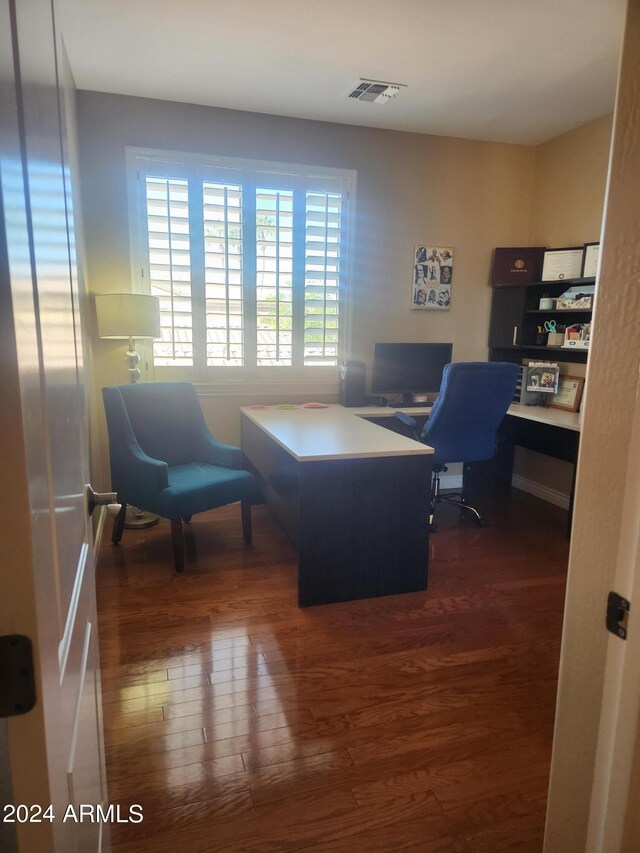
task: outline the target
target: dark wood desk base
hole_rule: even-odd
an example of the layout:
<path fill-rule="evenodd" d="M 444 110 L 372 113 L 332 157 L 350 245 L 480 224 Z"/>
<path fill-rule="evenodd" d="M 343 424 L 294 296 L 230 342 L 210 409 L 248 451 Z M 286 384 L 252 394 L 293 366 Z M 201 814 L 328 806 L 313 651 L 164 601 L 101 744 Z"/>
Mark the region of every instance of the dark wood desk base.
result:
<path fill-rule="evenodd" d="M 573 508 L 577 459 L 581 434 L 577 431 L 514 416 L 508 414 L 502 423 L 498 433 L 497 476 L 502 484 L 511 486 L 513 468 L 514 450 L 516 445 L 556 458 L 571 462 L 573 466 L 573 475 L 570 496 L 568 527 L 567 532 L 570 533 Z"/>
<path fill-rule="evenodd" d="M 298 604 L 304 606 L 418 591 L 427 589 L 429 488 L 431 473 L 431 457 L 426 455 L 298 462 L 247 417 L 242 415 L 242 447 L 248 468 L 256 475 L 261 494 L 299 549 Z"/>

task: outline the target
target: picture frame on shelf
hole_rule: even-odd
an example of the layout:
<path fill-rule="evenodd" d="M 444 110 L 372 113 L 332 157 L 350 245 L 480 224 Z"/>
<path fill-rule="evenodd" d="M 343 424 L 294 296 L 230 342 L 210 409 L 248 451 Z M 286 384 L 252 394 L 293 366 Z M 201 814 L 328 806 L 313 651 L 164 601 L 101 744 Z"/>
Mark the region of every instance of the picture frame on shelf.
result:
<path fill-rule="evenodd" d="M 581 277 L 583 265 L 584 246 L 544 250 L 541 281 L 545 282 L 569 280 Z"/>
<path fill-rule="evenodd" d="M 582 264 L 581 277 L 595 277 L 597 273 L 600 246 L 600 242 L 584 243 L 583 261 Z"/>
<path fill-rule="evenodd" d="M 558 389 L 549 402 L 550 407 L 574 413 L 579 411 L 585 381 L 584 377 L 571 376 L 565 375 L 559 377 Z"/>
<path fill-rule="evenodd" d="M 526 391 L 541 394 L 554 394 L 558 391 L 559 373 L 559 365 L 555 363 L 543 362 L 529 362 L 526 372 Z"/>

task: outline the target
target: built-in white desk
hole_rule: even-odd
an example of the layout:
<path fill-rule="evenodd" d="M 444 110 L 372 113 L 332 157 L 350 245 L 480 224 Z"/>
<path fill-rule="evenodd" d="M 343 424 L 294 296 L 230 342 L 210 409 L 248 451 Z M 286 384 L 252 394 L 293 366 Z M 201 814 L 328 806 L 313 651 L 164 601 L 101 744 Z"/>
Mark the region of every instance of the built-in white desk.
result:
<path fill-rule="evenodd" d="M 581 425 L 580 414 L 552 408 L 537 407 L 518 404 L 511 404 L 508 410 L 507 414 L 511 416 L 563 429 L 580 432 Z"/>
<path fill-rule="evenodd" d="M 520 446 L 570 462 L 573 466 L 573 475 L 570 496 L 568 528 L 570 532 L 581 425 L 581 414 L 550 407 L 528 406 L 520 404 L 511 404 L 498 433 L 497 457 L 494 463 L 478 463 L 479 475 L 474 477 L 476 487 L 499 485 L 511 487 L 513 472 L 514 448 Z M 373 417 L 378 424 L 384 425 L 385 420 L 400 409 L 367 407 L 363 409 L 353 410 L 365 417 Z M 419 429 L 430 413 L 430 408 L 407 408 L 406 413 L 417 419 Z"/>
<path fill-rule="evenodd" d="M 247 467 L 255 473 L 261 494 L 299 548 L 298 602 L 302 606 L 424 590 L 427 586 L 428 560 L 428 523 L 432 448 L 368 421 L 366 417 L 392 417 L 395 410 L 374 408 L 350 409 L 335 404 L 325 408 L 241 408 L 242 447 Z"/>
<path fill-rule="evenodd" d="M 573 477 L 570 491 L 568 529 L 570 533 L 575 487 L 575 479 L 581 427 L 581 418 L 579 414 L 558 409 L 512 404 L 498 432 L 498 451 L 496 467 L 499 479 L 506 485 L 511 486 L 513 471 L 514 447 L 519 446 L 569 462 L 573 465 Z"/>

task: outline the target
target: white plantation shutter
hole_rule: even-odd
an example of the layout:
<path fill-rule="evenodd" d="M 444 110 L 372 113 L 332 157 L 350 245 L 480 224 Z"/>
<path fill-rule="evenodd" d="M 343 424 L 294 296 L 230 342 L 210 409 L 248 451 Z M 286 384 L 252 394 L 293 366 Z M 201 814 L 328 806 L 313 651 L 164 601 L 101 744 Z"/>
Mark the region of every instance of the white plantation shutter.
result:
<path fill-rule="evenodd" d="M 305 239 L 304 331 L 304 365 L 336 365 L 338 359 L 341 264 L 342 196 L 340 192 L 306 192 Z"/>
<path fill-rule="evenodd" d="M 150 293 L 160 299 L 161 339 L 154 342 L 154 362 L 158 365 L 193 366 L 193 327 L 192 314 L 188 184 L 186 180 L 147 176 L 146 180 L 147 240 Z"/>
<path fill-rule="evenodd" d="M 226 376 L 247 376 L 246 369 L 257 371 L 256 377 L 268 369 L 334 368 L 343 354 L 346 233 L 349 173 L 326 169 L 306 171 L 304 167 L 290 167 L 225 158 L 197 159 L 193 155 L 171 155 L 170 159 L 139 155 L 135 160 L 139 189 L 138 202 L 142 284 L 160 299 L 162 337 L 154 343 L 154 365 L 164 368 L 188 368 L 187 377 L 208 375 L 208 370 L 242 368 L 243 372 Z M 319 371 L 323 381 L 332 374 Z"/>
<path fill-rule="evenodd" d="M 203 182 L 203 212 L 205 243 L 205 271 L 206 363 L 210 366 L 242 366 L 244 361 L 243 314 L 243 214 L 242 201 L 243 195 L 241 186 Z"/>
<path fill-rule="evenodd" d="M 267 365 L 292 366 L 293 348 L 292 316 L 293 312 L 293 192 L 288 190 L 256 189 L 256 267 L 257 365 L 262 366 Z"/>

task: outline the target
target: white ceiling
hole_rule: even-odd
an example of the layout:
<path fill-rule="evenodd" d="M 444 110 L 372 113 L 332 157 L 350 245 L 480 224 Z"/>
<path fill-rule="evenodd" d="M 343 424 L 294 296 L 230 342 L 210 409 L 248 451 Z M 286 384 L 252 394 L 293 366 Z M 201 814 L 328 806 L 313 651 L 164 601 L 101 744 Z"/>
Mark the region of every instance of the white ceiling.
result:
<path fill-rule="evenodd" d="M 625 0 L 61 0 L 60 21 L 78 88 L 358 125 L 518 143 L 538 143 L 605 114 L 613 109 Z M 362 77 L 408 84 L 408 88 L 387 104 L 363 103 L 346 98 L 346 93 Z"/>

